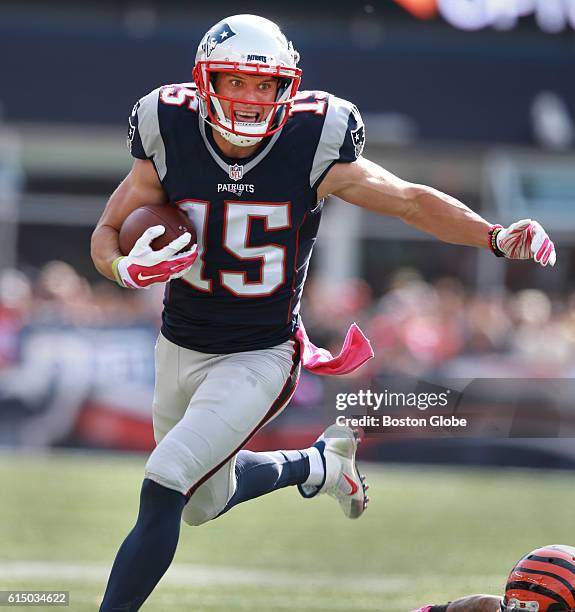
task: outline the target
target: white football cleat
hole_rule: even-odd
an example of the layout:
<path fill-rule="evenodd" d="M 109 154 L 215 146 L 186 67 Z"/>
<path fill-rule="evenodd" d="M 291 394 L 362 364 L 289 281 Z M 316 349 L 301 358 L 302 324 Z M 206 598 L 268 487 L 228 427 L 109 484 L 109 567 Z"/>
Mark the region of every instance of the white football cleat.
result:
<path fill-rule="evenodd" d="M 325 493 L 337 499 L 345 515 L 349 518 L 355 519 L 361 516 L 367 507 L 369 500 L 366 494 L 368 487 L 365 483 L 365 478 L 359 473 L 356 462 L 356 452 L 360 439 L 357 431 L 347 427 L 334 424 L 328 427 L 315 442 L 313 446 L 318 449 L 324 461 L 325 471 L 325 480 L 321 486 L 303 485 L 298 485 L 298 490 L 303 497 L 308 498 Z"/>

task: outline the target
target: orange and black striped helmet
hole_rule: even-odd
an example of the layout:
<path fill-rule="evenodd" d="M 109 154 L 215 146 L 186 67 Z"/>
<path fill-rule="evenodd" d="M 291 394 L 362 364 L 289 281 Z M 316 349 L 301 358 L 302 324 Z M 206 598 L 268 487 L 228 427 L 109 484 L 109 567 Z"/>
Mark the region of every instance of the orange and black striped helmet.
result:
<path fill-rule="evenodd" d="M 550 545 L 535 550 L 523 557 L 515 566 L 508 577 L 504 599 L 501 605 L 501 612 L 575 612 L 575 547 L 560 545 Z"/>

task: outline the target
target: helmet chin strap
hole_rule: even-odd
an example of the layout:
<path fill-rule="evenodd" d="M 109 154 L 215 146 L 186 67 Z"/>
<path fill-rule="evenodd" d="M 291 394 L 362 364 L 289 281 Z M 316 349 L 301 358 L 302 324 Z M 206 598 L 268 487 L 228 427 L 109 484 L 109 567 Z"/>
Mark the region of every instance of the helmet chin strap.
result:
<path fill-rule="evenodd" d="M 231 120 L 226 117 L 220 101 L 214 95 L 207 104 L 211 103 L 213 106 L 219 119 L 219 123 L 224 124 L 221 125 L 210 122 L 207 116 L 203 118 L 227 141 L 236 146 L 243 147 L 248 147 L 259 143 L 263 140 L 263 136 L 250 136 L 234 134 L 231 130 L 232 124 Z M 265 118 L 263 122 L 252 123 L 242 122 L 238 122 L 250 128 L 261 129 L 262 132 L 265 132 L 274 109 L 272 109 Z M 209 86 L 210 92 L 215 93 L 212 83 Z"/>
<path fill-rule="evenodd" d="M 257 144 L 263 140 L 263 137 L 253 137 L 243 136 L 237 135 L 227 130 L 223 127 L 215 124 L 211 124 L 213 128 L 217 130 L 220 135 L 227 141 L 236 146 L 243 147 L 248 147 Z"/>

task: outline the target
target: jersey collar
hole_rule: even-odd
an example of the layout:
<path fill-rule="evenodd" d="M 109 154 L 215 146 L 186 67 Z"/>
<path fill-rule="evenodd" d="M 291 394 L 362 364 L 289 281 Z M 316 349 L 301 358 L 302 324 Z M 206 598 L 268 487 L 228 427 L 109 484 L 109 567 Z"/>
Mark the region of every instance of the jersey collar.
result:
<path fill-rule="evenodd" d="M 271 136 L 262 148 L 253 155 L 245 160 L 232 158 L 227 157 L 218 152 L 217 146 L 213 141 L 213 136 L 207 133 L 206 126 L 206 122 L 202 119 L 198 112 L 199 127 L 200 133 L 208 151 L 214 160 L 223 171 L 228 174 L 231 165 L 239 165 L 243 167 L 243 176 L 263 160 L 270 152 L 273 146 L 282 133 L 283 128 Z"/>

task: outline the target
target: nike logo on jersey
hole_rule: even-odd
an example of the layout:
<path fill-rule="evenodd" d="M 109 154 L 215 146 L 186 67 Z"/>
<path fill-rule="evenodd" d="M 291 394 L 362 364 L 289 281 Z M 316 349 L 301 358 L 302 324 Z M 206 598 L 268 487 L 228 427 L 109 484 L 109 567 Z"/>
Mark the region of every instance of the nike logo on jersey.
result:
<path fill-rule="evenodd" d="M 353 496 L 357 492 L 359 488 L 358 484 L 347 475 L 347 474 L 343 473 L 343 475 L 345 479 L 350 486 L 351 488 L 351 492 L 346 495 L 350 496 Z"/>
<path fill-rule="evenodd" d="M 157 278 L 164 276 L 163 274 L 149 275 L 144 275 L 140 272 L 137 277 L 139 281 L 144 281 L 152 279 Z"/>
<path fill-rule="evenodd" d="M 253 194 L 255 191 L 255 184 L 239 184 L 235 183 L 229 184 L 224 184 L 218 183 L 218 193 L 223 191 L 227 191 L 236 195 L 242 195 L 244 192 Z"/>

